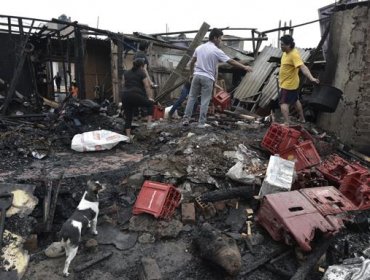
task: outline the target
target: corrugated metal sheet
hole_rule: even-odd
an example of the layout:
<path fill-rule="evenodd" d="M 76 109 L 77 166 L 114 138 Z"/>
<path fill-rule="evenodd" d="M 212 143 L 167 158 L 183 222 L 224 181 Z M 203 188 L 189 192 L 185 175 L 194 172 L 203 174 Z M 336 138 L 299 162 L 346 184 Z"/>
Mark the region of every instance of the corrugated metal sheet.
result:
<path fill-rule="evenodd" d="M 261 96 L 258 105 L 263 108 L 269 104 L 271 100 L 273 100 L 277 98 L 278 92 L 278 83 L 277 78 L 278 80 L 279 67 L 277 67 L 269 78 L 269 79 L 265 87 L 264 87 L 261 92 Z"/>
<path fill-rule="evenodd" d="M 277 67 L 269 78 L 268 82 L 267 83 L 263 88 L 261 91 L 261 95 L 260 99 L 258 103 L 259 107 L 265 108 L 263 107 L 265 107 L 269 104 L 271 100 L 275 100 L 277 98 L 278 94 L 278 87 L 276 78 L 278 78 L 279 68 L 280 67 Z M 310 55 L 310 50 L 308 50 L 297 48 L 300 53 L 301 56 L 303 61 L 306 61 Z"/>
<path fill-rule="evenodd" d="M 258 94 L 261 87 L 268 77 L 275 66 L 275 64 L 267 61 L 272 57 L 281 57 L 281 51 L 280 49 L 268 46 L 264 48 L 255 61 L 253 65 L 253 72 L 247 73 L 239 85 L 234 95 L 234 97 L 242 101 L 248 98 Z"/>

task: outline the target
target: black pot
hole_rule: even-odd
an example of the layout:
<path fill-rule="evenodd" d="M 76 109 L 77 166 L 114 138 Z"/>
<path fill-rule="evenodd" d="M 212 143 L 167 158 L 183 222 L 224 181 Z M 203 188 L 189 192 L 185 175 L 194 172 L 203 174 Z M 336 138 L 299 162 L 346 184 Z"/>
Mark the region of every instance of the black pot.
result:
<path fill-rule="evenodd" d="M 310 107 L 317 111 L 324 112 L 333 113 L 336 109 L 340 99 L 342 96 L 343 92 L 337 88 L 334 87 L 329 85 L 319 85 L 319 86 L 315 88 L 311 96 L 309 101 Z"/>

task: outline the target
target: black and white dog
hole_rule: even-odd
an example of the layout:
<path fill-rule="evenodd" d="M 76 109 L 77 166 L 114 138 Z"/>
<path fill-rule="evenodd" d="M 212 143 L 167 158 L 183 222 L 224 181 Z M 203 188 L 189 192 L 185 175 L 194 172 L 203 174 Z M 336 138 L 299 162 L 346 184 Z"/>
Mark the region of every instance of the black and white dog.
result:
<path fill-rule="evenodd" d="M 77 208 L 72 215 L 63 225 L 60 234 L 62 239 L 61 242 L 65 250 L 66 254 L 66 259 L 64 268 L 63 273 L 64 276 L 69 276 L 68 268 L 71 262 L 76 255 L 78 248 L 79 243 L 81 240 L 81 233 L 86 229 L 91 227 L 91 232 L 95 235 L 99 234 L 96 229 L 97 223 L 97 219 L 99 212 L 99 200 L 98 193 L 104 189 L 104 186 L 98 181 L 87 181 L 87 188 Z"/>

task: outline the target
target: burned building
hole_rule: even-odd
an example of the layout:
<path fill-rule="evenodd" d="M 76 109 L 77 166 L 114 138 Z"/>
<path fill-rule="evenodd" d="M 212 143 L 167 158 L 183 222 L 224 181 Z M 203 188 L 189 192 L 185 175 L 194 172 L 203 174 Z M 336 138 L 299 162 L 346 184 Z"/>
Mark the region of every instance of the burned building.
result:
<path fill-rule="evenodd" d="M 322 83 L 331 85 L 343 91 L 337 110 L 332 114 L 323 113 L 319 116 L 318 123 L 321 127 L 335 133 L 344 143 L 353 147 L 364 153 L 369 153 L 370 149 L 370 128 L 369 124 L 370 118 L 369 104 L 370 88 L 369 80 L 370 68 L 370 58 L 369 54 L 370 46 L 370 10 L 367 2 L 346 5 L 331 15 L 330 36 L 328 46 L 327 62 L 325 71 L 322 77 Z"/>
<path fill-rule="evenodd" d="M 3 16 L 0 35 L 3 43 L 1 57 L 7 67 L 0 70 L 2 80 L 0 130 L 0 213 L 6 213 L 4 231 L 0 262 L 0 278 L 16 277 L 28 280 L 45 278 L 62 279 L 65 252 L 61 249 L 59 232 L 81 201 L 88 181 L 99 181 L 105 185 L 105 190 L 99 194 L 98 235 L 84 234 L 77 253 L 71 265 L 71 278 L 95 280 L 102 279 L 242 279 L 261 280 L 302 279 L 317 280 L 334 271 L 369 274 L 370 244 L 370 177 L 368 156 L 339 148 L 344 144 L 366 147 L 365 131 L 357 129 L 360 120 L 366 120 L 366 115 L 360 114 L 369 93 L 366 87 L 368 48 L 368 5 L 362 4 L 336 5 L 331 17 L 330 42 L 325 64 L 321 55 L 322 39 L 316 49 L 300 49 L 301 55 L 325 84 L 343 92 L 343 99 L 330 115 L 318 110 L 314 111 L 319 125 L 308 123 L 285 126 L 264 117 L 270 113 L 269 103 L 279 95 L 276 80 L 281 49 L 270 46 L 259 49 L 269 33 L 246 28 L 253 33 L 251 38 L 226 38 L 225 51 L 230 56 L 254 67 L 255 72 L 246 74 L 224 65 L 219 68 L 224 81 L 222 95 L 216 92 L 209 114 L 209 126 L 200 128 L 193 121 L 185 128 L 177 119 L 165 120 L 164 108 L 157 105 L 161 112 L 154 117 L 156 125 L 149 127 L 138 117 L 133 128 L 135 138 L 128 144 L 128 137 L 124 135 L 124 120 L 118 106 L 122 72 L 130 67 L 138 43 L 143 40 L 150 42 L 149 57 L 152 75 L 158 84 L 156 99 L 166 106 L 189 74 L 187 65 L 196 46 L 202 43 L 210 27 L 206 22 L 197 30 L 168 34 L 119 34 L 59 19 L 48 21 L 8 16 Z M 62 75 L 61 93 L 65 93 L 75 78 L 80 88 L 80 99 L 51 102 L 57 92 L 53 80 L 56 70 Z M 249 53 L 239 49 L 242 40 L 252 40 L 253 51 Z M 308 97 L 315 93 L 311 83 L 303 82 L 302 93 Z M 358 132 L 357 144 L 346 134 L 354 129 Z M 335 118 L 348 121 L 339 129 Z M 292 26 L 275 29 L 291 32 Z M 111 107 L 107 109 L 104 99 L 109 99 Z M 184 34 L 197 34 L 190 40 Z M 348 20 L 355 23 L 349 26 L 344 23 Z"/>

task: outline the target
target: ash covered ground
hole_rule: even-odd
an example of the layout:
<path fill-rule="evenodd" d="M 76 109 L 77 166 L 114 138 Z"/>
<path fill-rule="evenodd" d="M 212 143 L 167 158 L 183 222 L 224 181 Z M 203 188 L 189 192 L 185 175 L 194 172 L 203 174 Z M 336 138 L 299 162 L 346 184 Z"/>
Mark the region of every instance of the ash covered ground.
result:
<path fill-rule="evenodd" d="M 79 202 L 88 179 L 97 180 L 106 184 L 107 188 L 100 196 L 100 213 L 98 221 L 98 238 L 88 234 L 83 237 L 77 256 L 72 262 L 70 279 L 139 279 L 140 263 L 143 257 L 154 258 L 164 279 L 290 279 L 301 265 L 302 261 L 294 247 L 273 241 L 267 232 L 256 223 L 252 222 L 252 236 L 246 239 L 240 234 L 247 231 L 245 209 L 250 208 L 257 212 L 260 202 L 253 198 L 237 197 L 212 203 L 211 212 L 196 208 L 196 223 L 182 223 L 181 205 L 169 220 L 157 219 L 147 214 L 133 215 L 132 208 L 144 180 L 173 184 L 182 194 L 182 203 L 194 203 L 196 198 L 205 193 L 217 190 L 226 191 L 235 188 L 250 187 L 250 192 L 257 195 L 270 155 L 260 148 L 260 143 L 269 125 L 258 122 L 241 122 L 225 117 L 210 117 L 211 128 L 197 128 L 195 123 L 184 129 L 179 121 L 160 121 L 151 129 L 147 129 L 144 122 L 138 122 L 139 126 L 134 129 L 135 139 L 133 144 L 121 143 L 109 151 L 81 153 L 70 150 L 70 143 L 74 134 L 99 129 L 105 129 L 123 133 L 123 119 L 91 114 L 80 118 L 82 126 L 76 127 L 72 124 L 61 121 L 53 122 L 44 119 L 8 120 L 0 122 L 0 154 L 2 158 L 0 165 L 1 181 L 5 183 L 28 184 L 36 186 L 34 194 L 40 201 L 31 214 L 22 218 L 14 216 L 6 220 L 6 229 L 25 238 L 34 233 L 38 234 L 38 248 L 30 254 L 30 262 L 23 279 L 64 279 L 62 274 L 65 258 L 47 258 L 42 251 L 54 241 L 58 241 L 58 233 L 63 223 L 69 218 Z M 202 250 L 208 245 L 196 242 L 201 226 L 206 223 L 218 230 L 219 234 L 233 240 L 241 254 L 241 269 L 237 275 L 231 276 L 217 265 L 202 257 Z M 330 246 L 330 257 L 320 263 L 324 267 L 347 258 L 359 256 L 370 244 L 368 232 L 368 213 L 363 212 L 351 226 L 339 235 Z M 241 143 L 251 152 L 249 170 L 255 177 L 254 183 L 247 184 L 233 181 L 225 175 L 236 161 L 225 152 L 236 152 Z M 47 192 L 47 181 L 57 185 L 60 173 L 64 173 L 56 206 L 54 222 L 50 231 L 46 233 L 41 223 L 43 214 L 42 202 Z M 113 252 L 111 257 L 79 272 L 73 269 L 106 252 Z M 323 274 L 314 269 L 307 279 L 321 279 Z M 91 239 L 96 239 L 98 246 L 91 246 Z M 39 154 L 46 155 L 42 160 L 36 158 Z M 12 242 L 11 238 L 4 238 L 5 243 Z"/>

